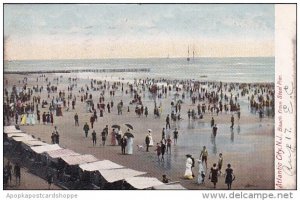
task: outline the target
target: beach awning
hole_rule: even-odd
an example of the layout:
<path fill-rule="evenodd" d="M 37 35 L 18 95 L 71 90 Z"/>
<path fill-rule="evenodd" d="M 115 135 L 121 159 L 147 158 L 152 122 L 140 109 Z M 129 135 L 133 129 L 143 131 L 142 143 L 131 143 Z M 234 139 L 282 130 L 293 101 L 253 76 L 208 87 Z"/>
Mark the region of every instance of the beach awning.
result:
<path fill-rule="evenodd" d="M 25 145 L 30 147 L 35 146 L 45 146 L 50 144 L 48 144 L 43 142 L 35 139 L 36 140 L 28 140 L 22 141 L 23 145 L 24 143 Z"/>
<path fill-rule="evenodd" d="M 59 149 L 63 149 L 57 144 L 50 144 L 52 145 L 39 146 L 35 147 L 31 147 L 31 149 L 35 152 L 39 154 L 46 152 L 55 150 Z"/>
<path fill-rule="evenodd" d="M 160 181 L 156 178 L 148 177 L 132 177 L 130 178 L 126 178 L 125 181 L 133 187 L 137 189 L 146 189 L 151 188 L 155 186 L 163 185 L 164 183 Z"/>
<path fill-rule="evenodd" d="M 111 183 L 128 178 L 132 177 L 146 174 L 146 172 L 142 172 L 126 168 L 122 168 L 120 169 L 102 170 L 98 170 L 103 178 L 108 182 Z"/>
<path fill-rule="evenodd" d="M 153 189 L 158 190 L 186 190 L 186 188 L 184 188 L 181 184 L 177 183 L 178 184 L 166 184 L 155 186 L 154 185 Z"/>
<path fill-rule="evenodd" d="M 89 163 L 81 164 L 79 167 L 84 171 L 93 171 L 109 169 L 116 169 L 125 167 L 121 165 L 120 165 L 108 160 L 101 160 L 103 161 L 98 161 Z"/>
<path fill-rule="evenodd" d="M 28 141 L 32 140 L 36 140 L 36 139 L 29 135 L 26 135 L 25 137 L 25 135 L 21 137 L 12 137 L 12 139 L 18 142 Z"/>
<path fill-rule="evenodd" d="M 69 156 L 62 156 L 61 159 L 65 161 L 68 165 L 79 165 L 84 163 L 88 163 L 98 161 L 98 159 L 92 155 L 86 154 L 85 155 Z"/>
<path fill-rule="evenodd" d="M 13 125 L 11 126 L 4 126 L 4 133 L 8 134 L 9 133 L 19 133 L 23 132 L 23 131 L 16 129 L 17 128 Z"/>
<path fill-rule="evenodd" d="M 8 134 L 7 135 L 8 138 L 15 137 L 24 137 L 31 136 L 25 133 L 10 133 Z"/>
<path fill-rule="evenodd" d="M 57 150 L 49 151 L 45 153 L 49 156 L 49 157 L 54 159 L 63 157 L 64 156 L 71 156 L 80 155 L 80 154 L 73 151 L 69 149 L 58 149 Z"/>

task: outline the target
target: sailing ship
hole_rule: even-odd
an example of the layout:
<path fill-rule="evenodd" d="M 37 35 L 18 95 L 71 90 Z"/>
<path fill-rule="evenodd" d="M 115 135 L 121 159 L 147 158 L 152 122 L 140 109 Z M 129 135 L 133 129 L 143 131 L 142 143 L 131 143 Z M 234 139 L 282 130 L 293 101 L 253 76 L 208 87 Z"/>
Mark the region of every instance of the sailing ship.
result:
<path fill-rule="evenodd" d="M 188 48 L 188 54 L 187 61 L 189 62 L 191 60 L 189 56 L 189 45 Z M 195 51 L 193 49 L 193 54 L 192 52 L 193 58 L 192 59 L 194 62 Z"/>
<path fill-rule="evenodd" d="M 189 45 L 188 48 L 188 54 L 187 61 L 189 62 L 190 61 L 189 52 Z"/>

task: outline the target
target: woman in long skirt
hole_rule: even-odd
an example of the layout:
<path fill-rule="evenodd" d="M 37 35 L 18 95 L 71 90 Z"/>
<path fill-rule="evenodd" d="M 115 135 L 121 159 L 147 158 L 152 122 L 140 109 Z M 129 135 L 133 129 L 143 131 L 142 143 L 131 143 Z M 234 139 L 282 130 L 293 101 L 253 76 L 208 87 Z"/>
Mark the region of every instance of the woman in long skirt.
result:
<path fill-rule="evenodd" d="M 22 114 L 21 119 L 21 125 L 25 125 L 27 120 L 26 114 Z"/>
<path fill-rule="evenodd" d="M 231 164 L 229 164 L 228 163 L 227 168 L 225 171 L 225 182 L 227 185 L 229 190 L 230 189 L 231 189 L 232 182 L 234 181 L 235 177 L 233 173 L 233 169 L 231 168 Z"/>
<path fill-rule="evenodd" d="M 189 180 L 193 179 L 192 167 L 193 162 L 191 158 L 191 154 L 190 156 L 189 154 L 185 156 L 187 157 L 186 163 L 186 167 L 185 171 L 184 178 L 189 179 L 191 179 Z"/>
<path fill-rule="evenodd" d="M 154 145 L 153 140 L 151 133 L 149 133 L 149 137 L 150 143 L 149 141 L 149 146 L 153 146 Z"/>
<path fill-rule="evenodd" d="M 128 137 L 127 142 L 126 151 L 127 149 L 127 154 L 133 154 L 133 137 Z"/>
<path fill-rule="evenodd" d="M 198 174 L 198 178 L 197 183 L 199 184 L 203 184 L 205 179 L 205 169 L 204 168 L 201 160 L 198 160 L 199 166 Z"/>
<path fill-rule="evenodd" d="M 114 145 L 112 146 L 116 145 L 116 134 L 114 128 L 111 133 L 111 145 Z"/>
<path fill-rule="evenodd" d="M 212 168 L 211 169 L 210 174 L 211 182 L 214 184 L 214 188 L 216 188 L 216 184 L 218 181 L 218 171 L 219 171 L 217 167 L 216 163 L 214 163 Z"/>
<path fill-rule="evenodd" d="M 30 116 L 28 112 L 26 115 L 26 125 L 29 125 L 30 123 Z"/>
<path fill-rule="evenodd" d="M 31 125 L 35 125 L 36 121 L 35 123 L 36 119 L 35 121 L 35 117 L 34 113 L 30 113 L 32 114 L 29 114 L 30 118 L 30 123 Z"/>

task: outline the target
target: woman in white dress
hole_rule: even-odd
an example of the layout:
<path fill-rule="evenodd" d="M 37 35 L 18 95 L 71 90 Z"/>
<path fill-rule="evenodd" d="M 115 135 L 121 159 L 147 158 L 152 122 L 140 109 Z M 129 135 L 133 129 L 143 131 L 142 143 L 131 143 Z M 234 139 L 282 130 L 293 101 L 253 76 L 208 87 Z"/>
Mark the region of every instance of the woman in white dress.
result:
<path fill-rule="evenodd" d="M 152 136 L 153 135 L 149 132 L 148 136 L 149 138 L 149 142 L 150 140 L 149 145 L 151 148 L 154 144 Z"/>
<path fill-rule="evenodd" d="M 27 113 L 26 116 L 26 124 L 29 125 L 30 123 L 29 113 Z"/>
<path fill-rule="evenodd" d="M 128 137 L 127 141 L 126 152 L 126 153 L 130 155 L 131 154 L 133 154 L 133 137 Z"/>
<path fill-rule="evenodd" d="M 35 117 L 33 113 L 30 113 L 29 116 L 29 121 L 30 125 L 34 125 L 35 123 Z"/>
<path fill-rule="evenodd" d="M 197 183 L 199 184 L 203 184 L 205 179 L 205 169 L 203 165 L 201 160 L 198 160 L 199 167 L 198 174 L 198 178 Z"/>
<path fill-rule="evenodd" d="M 184 177 L 185 178 L 190 180 L 193 179 L 192 168 L 191 170 L 193 162 L 191 158 L 191 155 L 187 154 L 186 156 L 187 158 L 186 163 L 186 167 Z"/>

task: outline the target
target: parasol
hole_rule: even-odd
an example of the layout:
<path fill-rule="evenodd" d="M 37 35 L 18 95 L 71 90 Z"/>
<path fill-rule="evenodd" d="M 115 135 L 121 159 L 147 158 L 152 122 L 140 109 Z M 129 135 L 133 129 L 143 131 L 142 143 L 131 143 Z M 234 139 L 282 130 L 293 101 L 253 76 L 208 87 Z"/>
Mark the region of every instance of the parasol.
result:
<path fill-rule="evenodd" d="M 133 134 L 129 132 L 125 132 L 127 133 L 124 133 L 124 137 L 125 136 L 128 138 L 132 137 L 133 138 L 134 138 Z"/>
<path fill-rule="evenodd" d="M 112 128 L 115 128 L 120 129 L 120 125 L 112 125 Z"/>
<path fill-rule="evenodd" d="M 133 130 L 133 126 L 130 124 L 125 124 L 127 127 Z"/>

